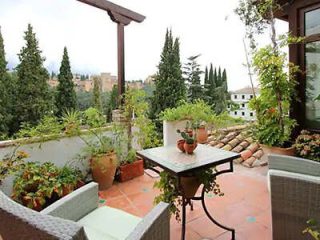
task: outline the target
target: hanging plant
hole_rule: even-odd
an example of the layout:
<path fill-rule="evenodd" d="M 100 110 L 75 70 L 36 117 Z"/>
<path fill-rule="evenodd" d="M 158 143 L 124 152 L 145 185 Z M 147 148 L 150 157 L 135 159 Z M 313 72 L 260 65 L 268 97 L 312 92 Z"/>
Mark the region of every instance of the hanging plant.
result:
<path fill-rule="evenodd" d="M 170 204 L 170 213 L 174 215 L 177 221 L 181 221 L 180 212 L 179 206 L 182 206 L 182 200 L 181 193 L 182 195 L 181 189 L 179 189 L 178 181 L 177 177 L 175 177 L 164 171 L 160 173 L 160 180 L 154 183 L 154 187 L 158 188 L 161 192 L 154 200 L 154 204 L 158 204 L 162 201 Z M 199 171 L 189 177 L 184 178 L 194 178 L 194 181 L 196 181 L 201 184 L 202 182 L 205 193 L 213 192 L 216 196 L 223 196 L 223 193 L 221 192 L 219 184 L 218 185 L 214 176 L 215 172 L 216 174 L 216 169 L 209 169 L 205 170 Z"/>

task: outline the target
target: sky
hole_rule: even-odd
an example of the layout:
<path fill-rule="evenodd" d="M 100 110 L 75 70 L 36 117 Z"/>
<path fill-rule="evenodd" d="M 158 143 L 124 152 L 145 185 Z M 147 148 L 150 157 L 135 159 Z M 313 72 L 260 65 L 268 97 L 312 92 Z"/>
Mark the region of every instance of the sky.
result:
<path fill-rule="evenodd" d="M 238 0 L 227 0 L 223 1 L 213 0 L 113 0 L 113 2 L 135 11 L 147 17 L 142 23 L 132 23 L 125 27 L 125 64 L 126 80 L 145 80 L 148 76 L 156 73 L 164 41 L 166 29 L 171 28 L 174 36 L 180 38 L 180 50 L 182 63 L 186 62 L 187 58 L 194 55 L 201 54 L 198 61 L 203 69 L 212 62 L 213 66 L 227 69 L 229 90 L 235 90 L 250 84 L 245 64 L 245 54 L 243 44 L 245 28 L 233 11 L 238 4 Z M 46 58 L 45 65 L 48 70 L 58 72 L 62 56 L 64 45 L 68 48 L 72 71 L 76 73 L 97 74 L 101 72 L 110 72 L 115 75 L 117 74 L 117 29 L 116 24 L 112 22 L 106 12 L 74 0 L 0 0 L 0 24 L 5 46 L 6 56 L 9 68 L 15 67 L 18 62 L 17 55 L 24 44 L 23 35 L 27 28 L 27 23 L 31 23 L 37 36 L 42 54 Z M 277 30 L 282 33 L 286 32 L 288 27 L 287 22 L 277 21 Z M 261 45 L 268 43 L 268 32 L 260 40 Z"/>

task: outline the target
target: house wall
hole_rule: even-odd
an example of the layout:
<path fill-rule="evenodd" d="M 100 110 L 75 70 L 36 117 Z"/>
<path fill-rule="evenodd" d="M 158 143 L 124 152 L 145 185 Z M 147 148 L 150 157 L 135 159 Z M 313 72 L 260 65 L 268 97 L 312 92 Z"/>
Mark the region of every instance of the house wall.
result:
<path fill-rule="evenodd" d="M 238 105 L 239 107 L 239 109 L 235 110 L 230 110 L 232 109 L 228 106 L 229 115 L 233 117 L 239 117 L 247 121 L 252 121 L 256 120 L 256 115 L 255 111 L 251 110 L 249 107 L 249 101 L 253 98 L 253 94 L 233 93 L 231 95 L 231 101 Z"/>

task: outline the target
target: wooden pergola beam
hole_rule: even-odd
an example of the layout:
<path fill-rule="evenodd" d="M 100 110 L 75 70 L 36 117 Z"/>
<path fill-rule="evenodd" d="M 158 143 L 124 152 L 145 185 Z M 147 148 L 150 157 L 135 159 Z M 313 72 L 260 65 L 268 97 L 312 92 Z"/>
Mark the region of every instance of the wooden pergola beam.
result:
<path fill-rule="evenodd" d="M 128 25 L 132 21 L 140 23 L 145 19 L 145 16 L 123 7 L 113 3 L 106 0 L 76 0 L 78 1 L 100 9 L 106 11 L 110 17 L 113 22 L 117 23 L 117 27 L 118 51 L 118 96 L 122 96 L 125 92 L 125 59 L 124 36 L 124 27 Z M 124 98 L 121 98 L 122 103 Z"/>
<path fill-rule="evenodd" d="M 79 1 L 95 7 L 106 11 L 111 13 L 120 15 L 125 18 L 129 19 L 132 21 L 134 21 L 140 23 L 145 19 L 145 16 L 123 7 L 113 3 L 106 0 L 77 0 Z"/>

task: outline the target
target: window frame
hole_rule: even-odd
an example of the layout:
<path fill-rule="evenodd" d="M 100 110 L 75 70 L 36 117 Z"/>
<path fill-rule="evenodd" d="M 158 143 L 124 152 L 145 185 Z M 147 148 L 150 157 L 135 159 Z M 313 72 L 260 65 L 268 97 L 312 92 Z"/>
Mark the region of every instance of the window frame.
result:
<path fill-rule="evenodd" d="M 305 19 L 306 13 L 317 9 L 320 9 L 320 3 L 317 4 L 314 4 L 310 6 L 304 7 L 299 10 L 299 24 L 298 28 L 299 30 L 299 35 L 305 37 L 303 45 L 300 49 L 298 56 L 299 58 L 299 64 L 303 74 L 302 75 L 302 80 L 299 85 L 299 90 L 301 98 L 301 100 L 303 103 L 301 107 L 302 107 L 302 116 L 303 114 L 302 120 L 303 128 L 305 128 L 311 131 L 320 132 L 320 125 L 319 128 L 311 128 L 306 125 L 306 69 L 306 44 L 318 41 L 320 41 L 320 33 L 313 34 L 306 37 L 305 34 L 306 30 L 305 28 L 306 24 Z"/>

